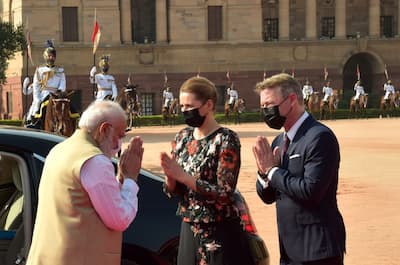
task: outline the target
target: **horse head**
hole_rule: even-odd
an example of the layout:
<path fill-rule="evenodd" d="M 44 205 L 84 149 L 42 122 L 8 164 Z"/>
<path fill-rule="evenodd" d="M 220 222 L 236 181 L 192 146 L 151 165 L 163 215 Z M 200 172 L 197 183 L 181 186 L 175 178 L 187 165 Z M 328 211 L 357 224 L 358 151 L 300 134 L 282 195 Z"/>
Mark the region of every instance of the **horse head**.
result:
<path fill-rule="evenodd" d="M 75 91 L 68 92 L 64 91 L 58 91 L 50 94 L 48 107 L 46 112 L 45 123 L 45 130 L 57 133 L 63 135 L 68 136 L 72 135 L 74 129 L 73 122 L 70 116 L 70 97 Z"/>
<path fill-rule="evenodd" d="M 130 84 L 125 86 L 124 93 L 128 101 L 137 101 L 137 90 L 138 86 L 133 84 Z"/>

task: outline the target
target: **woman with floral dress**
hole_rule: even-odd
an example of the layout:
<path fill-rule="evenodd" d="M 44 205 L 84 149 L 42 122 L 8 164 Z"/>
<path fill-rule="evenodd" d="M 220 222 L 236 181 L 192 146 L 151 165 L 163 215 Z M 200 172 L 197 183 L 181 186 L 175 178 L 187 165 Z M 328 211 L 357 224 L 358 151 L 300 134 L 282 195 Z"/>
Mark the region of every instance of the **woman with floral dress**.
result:
<path fill-rule="evenodd" d="M 179 203 L 177 213 L 182 219 L 178 257 L 178 265 L 247 265 L 253 264 L 241 222 L 238 209 L 234 202 L 233 194 L 237 184 L 241 161 L 240 156 L 240 142 L 237 134 L 231 130 L 220 126 L 214 118 L 214 113 L 217 96 L 215 85 L 207 79 L 202 77 L 194 77 L 185 81 L 181 86 L 179 98 L 182 113 L 185 121 L 189 126 L 178 132 L 172 144 L 171 156 L 164 152 L 160 154 L 161 165 L 166 176 L 164 191 L 169 197 L 179 196 Z"/>

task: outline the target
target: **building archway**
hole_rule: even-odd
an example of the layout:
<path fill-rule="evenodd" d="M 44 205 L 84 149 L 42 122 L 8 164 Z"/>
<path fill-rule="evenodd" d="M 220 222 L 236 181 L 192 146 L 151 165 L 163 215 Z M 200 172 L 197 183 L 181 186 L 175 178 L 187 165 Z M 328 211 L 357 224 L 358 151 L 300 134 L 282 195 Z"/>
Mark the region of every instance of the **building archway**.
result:
<path fill-rule="evenodd" d="M 368 52 L 362 52 L 353 55 L 349 58 L 348 58 L 343 67 L 343 101 L 347 103 L 350 102 L 350 98 L 355 94 L 354 89 L 354 85 L 357 80 L 357 64 L 360 71 L 360 79 L 366 93 L 369 93 L 369 107 L 378 107 L 379 103 L 379 99 L 381 95 L 382 86 L 385 81 L 384 72 L 384 65 L 381 59 L 375 54 Z"/>

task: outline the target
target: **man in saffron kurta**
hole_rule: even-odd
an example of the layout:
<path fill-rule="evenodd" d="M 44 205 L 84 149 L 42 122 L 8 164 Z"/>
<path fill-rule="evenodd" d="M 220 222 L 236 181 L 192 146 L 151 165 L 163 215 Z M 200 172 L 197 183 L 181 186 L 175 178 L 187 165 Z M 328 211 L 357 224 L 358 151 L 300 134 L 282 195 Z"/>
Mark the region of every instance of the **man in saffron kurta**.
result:
<path fill-rule="evenodd" d="M 39 202 L 32 243 L 27 264 L 32 265 L 65 265 L 87 265 L 91 264 L 102 265 L 119 265 L 121 257 L 122 231 L 126 229 L 135 217 L 138 209 L 137 194 L 139 188 L 136 183 L 140 168 L 143 154 L 142 141 L 139 137 L 132 138 L 120 159 L 118 176 L 116 177 L 111 159 L 121 147 L 121 141 L 125 134 L 125 113 L 117 103 L 110 101 L 93 102 L 83 114 L 79 124 L 80 128 L 69 138 L 54 147 L 50 152 L 46 159 L 39 188 Z"/>

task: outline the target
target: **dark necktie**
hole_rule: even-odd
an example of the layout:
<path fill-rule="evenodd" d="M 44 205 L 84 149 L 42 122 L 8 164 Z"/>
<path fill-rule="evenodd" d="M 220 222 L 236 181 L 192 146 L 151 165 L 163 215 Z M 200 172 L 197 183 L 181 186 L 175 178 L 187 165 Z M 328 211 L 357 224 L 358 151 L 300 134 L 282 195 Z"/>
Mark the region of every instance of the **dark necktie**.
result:
<path fill-rule="evenodd" d="M 281 161 L 283 162 L 284 157 L 290 143 L 290 140 L 288 136 L 287 137 L 287 133 L 285 133 L 284 136 L 282 148 L 281 155 Z"/>

